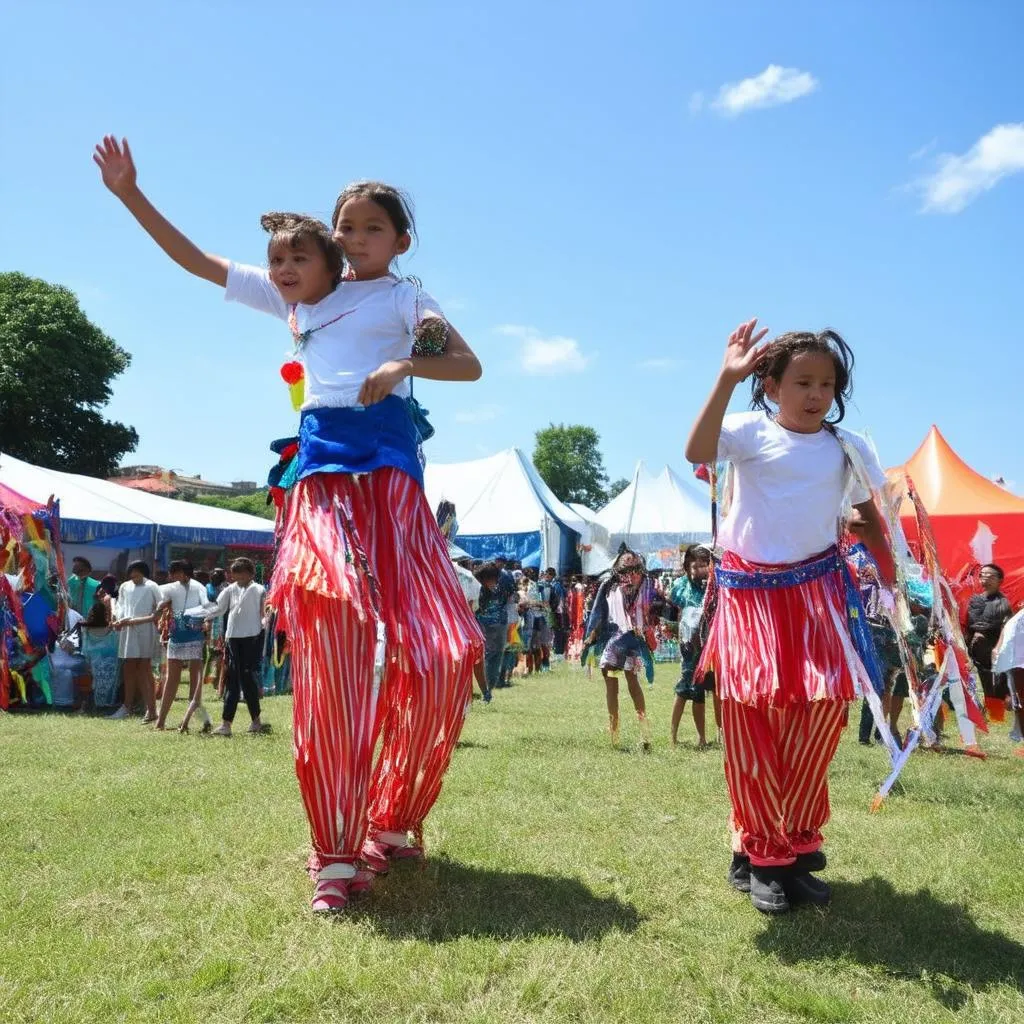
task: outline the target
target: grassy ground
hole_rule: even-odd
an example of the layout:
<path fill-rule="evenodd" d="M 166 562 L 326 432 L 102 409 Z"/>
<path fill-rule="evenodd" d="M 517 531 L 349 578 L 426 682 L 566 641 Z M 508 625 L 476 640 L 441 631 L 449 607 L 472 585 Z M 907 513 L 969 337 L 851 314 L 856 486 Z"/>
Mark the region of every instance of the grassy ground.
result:
<path fill-rule="evenodd" d="M 474 706 L 439 803 L 427 824 L 429 867 L 396 869 L 358 910 L 343 919 L 315 920 L 308 911 L 305 824 L 291 767 L 290 700 L 266 701 L 274 735 L 223 740 L 155 733 L 137 723 L 52 715 L 0 717 L 4 780 L 0 796 L 0 1019 L 6 1022 L 168 1021 L 395 1022 L 658 1021 L 717 1022 L 1020 1021 L 1024 1018 L 1024 762 L 1012 758 L 1000 725 L 985 764 L 958 756 L 916 755 L 904 773 L 905 789 L 873 817 L 868 810 L 873 785 L 885 773 L 882 751 L 862 749 L 848 731 L 835 764 L 828 876 L 836 895 L 832 907 L 766 920 L 726 886 L 726 807 L 720 750 L 669 749 L 667 735 L 673 668 L 663 666 L 651 698 L 656 737 L 654 753 L 614 752 L 607 745 L 601 684 L 565 668 L 499 693 L 491 707 Z M 636 741 L 635 724 L 624 714 L 623 740 Z"/>

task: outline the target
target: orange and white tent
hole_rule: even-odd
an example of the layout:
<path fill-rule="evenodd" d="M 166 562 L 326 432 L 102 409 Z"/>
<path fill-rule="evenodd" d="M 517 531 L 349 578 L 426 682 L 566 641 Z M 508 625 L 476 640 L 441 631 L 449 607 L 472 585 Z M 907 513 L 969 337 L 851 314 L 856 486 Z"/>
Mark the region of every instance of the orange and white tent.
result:
<path fill-rule="evenodd" d="M 940 563 L 949 579 L 965 578 L 973 568 L 988 562 L 998 563 L 1007 574 L 1003 590 L 1015 608 L 1024 600 L 1024 500 L 975 471 L 957 455 L 934 424 L 922 444 L 905 464 L 888 471 L 889 480 L 904 494 L 900 516 L 909 541 L 917 541 L 917 528 L 912 505 L 906 495 L 905 477 L 910 477 L 931 520 Z"/>

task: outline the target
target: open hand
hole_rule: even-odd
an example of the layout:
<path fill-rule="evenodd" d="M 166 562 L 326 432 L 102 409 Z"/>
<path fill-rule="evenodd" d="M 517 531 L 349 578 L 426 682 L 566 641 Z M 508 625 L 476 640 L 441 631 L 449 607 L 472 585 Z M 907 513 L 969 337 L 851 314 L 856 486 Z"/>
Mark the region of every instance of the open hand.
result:
<path fill-rule="evenodd" d="M 734 385 L 749 376 L 770 346 L 760 348 L 756 347 L 768 333 L 768 328 L 763 328 L 756 331 L 757 317 L 736 328 L 729 337 L 720 375 Z"/>
<path fill-rule="evenodd" d="M 390 395 L 401 380 L 410 375 L 410 367 L 407 361 L 390 361 L 382 365 L 365 379 L 358 397 L 358 404 L 368 406 L 381 401 Z"/>
<path fill-rule="evenodd" d="M 136 169 L 127 140 L 122 138 L 120 145 L 115 137 L 107 135 L 95 148 L 93 159 L 100 169 L 103 182 L 110 191 L 121 199 L 136 188 Z"/>

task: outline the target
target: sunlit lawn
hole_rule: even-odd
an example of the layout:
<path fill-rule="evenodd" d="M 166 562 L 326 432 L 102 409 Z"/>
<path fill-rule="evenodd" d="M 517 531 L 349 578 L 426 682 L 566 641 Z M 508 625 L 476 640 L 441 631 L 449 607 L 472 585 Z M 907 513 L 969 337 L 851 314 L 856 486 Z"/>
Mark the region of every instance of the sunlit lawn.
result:
<path fill-rule="evenodd" d="M 663 665 L 650 697 L 657 740 L 652 755 L 637 752 L 635 724 L 623 708 L 623 737 L 634 749 L 615 753 L 606 742 L 602 684 L 566 667 L 498 693 L 491 707 L 475 704 L 427 833 L 429 866 L 396 868 L 349 917 L 319 920 L 308 912 L 307 835 L 291 764 L 290 699 L 265 702 L 273 735 L 215 740 L 76 715 L 0 716 L 3 786 L 0 792 L 0 1021 L 445 1021 L 800 1022 L 807 1021 L 1023 1021 L 1024 1008 L 1024 761 L 1011 758 L 1004 725 L 997 728 L 987 763 L 956 756 L 916 755 L 904 774 L 905 791 L 871 816 L 871 789 L 886 771 L 882 750 L 861 748 L 848 731 L 833 770 L 834 817 L 827 836 L 834 905 L 767 920 L 726 886 L 726 805 L 720 749 L 696 752 L 688 713 L 682 727 L 688 746 L 672 751 L 666 742 L 675 669 Z"/>

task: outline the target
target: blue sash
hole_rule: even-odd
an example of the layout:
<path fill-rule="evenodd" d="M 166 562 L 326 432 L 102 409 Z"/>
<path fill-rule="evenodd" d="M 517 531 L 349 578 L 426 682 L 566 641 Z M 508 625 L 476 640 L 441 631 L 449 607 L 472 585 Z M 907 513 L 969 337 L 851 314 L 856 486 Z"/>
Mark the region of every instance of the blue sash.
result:
<path fill-rule="evenodd" d="M 365 473 L 388 466 L 401 469 L 423 486 L 423 473 L 418 454 L 420 437 L 406 401 L 392 394 L 380 402 L 366 407 L 347 407 L 312 409 L 302 412 L 298 441 L 299 448 L 292 473 L 287 474 L 295 481 L 318 473 Z"/>
<path fill-rule="evenodd" d="M 717 585 L 728 589 L 743 590 L 764 590 L 794 587 L 825 577 L 844 568 L 843 563 L 836 549 L 832 548 L 819 558 L 793 566 L 747 572 L 740 570 L 728 570 L 716 565 L 714 576 Z"/>

